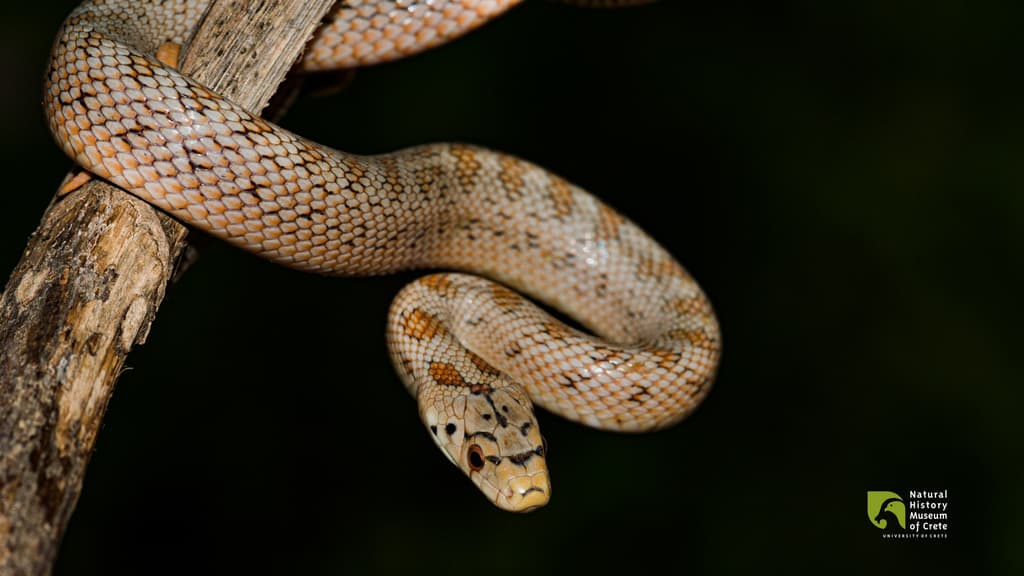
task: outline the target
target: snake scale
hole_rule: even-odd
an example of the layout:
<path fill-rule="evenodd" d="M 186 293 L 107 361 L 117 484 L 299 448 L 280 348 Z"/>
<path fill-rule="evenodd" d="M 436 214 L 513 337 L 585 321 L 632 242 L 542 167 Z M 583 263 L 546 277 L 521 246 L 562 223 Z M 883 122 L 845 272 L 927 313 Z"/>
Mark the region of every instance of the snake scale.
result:
<path fill-rule="evenodd" d="M 358 276 L 418 268 L 454 270 L 421 278 L 399 292 L 388 315 L 387 340 L 391 357 L 436 445 L 500 508 L 524 512 L 546 504 L 551 494 L 544 445 L 532 404 L 599 429 L 640 432 L 671 426 L 692 412 L 709 391 L 720 353 L 720 330 L 708 299 L 690 275 L 659 245 L 625 217 L 571 183 L 523 159 L 465 144 L 437 143 L 375 156 L 349 155 L 306 140 L 244 110 L 161 62 L 154 54 L 161 45 L 186 43 L 208 4 L 200 0 L 86 0 L 67 17 L 56 41 L 45 81 L 44 103 L 49 126 L 61 148 L 83 167 L 198 229 L 285 266 L 330 275 Z M 519 0 L 346 0 L 334 8 L 297 65 L 308 71 L 363 66 L 409 55 L 455 38 L 507 10 Z M 575 319 L 593 334 L 568 326 L 515 291 L 537 299 Z"/>

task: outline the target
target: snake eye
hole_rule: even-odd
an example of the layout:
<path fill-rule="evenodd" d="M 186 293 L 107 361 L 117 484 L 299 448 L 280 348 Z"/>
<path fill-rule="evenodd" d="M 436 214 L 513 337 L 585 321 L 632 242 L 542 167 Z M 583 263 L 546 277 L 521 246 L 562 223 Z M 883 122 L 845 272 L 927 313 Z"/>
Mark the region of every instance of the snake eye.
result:
<path fill-rule="evenodd" d="M 474 444 L 469 447 L 468 456 L 468 460 L 471 471 L 478 471 L 484 467 L 484 458 L 482 449 L 478 444 Z"/>

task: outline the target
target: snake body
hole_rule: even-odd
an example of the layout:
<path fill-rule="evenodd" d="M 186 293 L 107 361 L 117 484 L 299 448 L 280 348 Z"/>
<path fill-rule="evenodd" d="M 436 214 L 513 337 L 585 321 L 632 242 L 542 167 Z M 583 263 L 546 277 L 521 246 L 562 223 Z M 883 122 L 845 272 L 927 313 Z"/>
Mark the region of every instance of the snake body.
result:
<path fill-rule="evenodd" d="M 384 274 L 412 268 L 453 269 L 464 273 L 431 274 L 402 290 L 391 307 L 387 331 L 388 348 L 403 382 L 418 401 L 420 415 L 438 446 L 496 505 L 511 510 L 530 510 L 546 503 L 550 495 L 545 449 L 532 403 L 570 419 L 601 429 L 638 432 L 671 426 L 692 412 L 705 396 L 715 375 L 720 348 L 719 328 L 710 303 L 694 280 L 666 251 L 629 220 L 578 187 L 522 159 L 478 147 L 443 142 L 370 157 L 342 153 L 299 137 L 250 113 L 155 59 L 154 51 L 165 42 L 185 43 L 207 6 L 203 1 L 89 0 L 67 17 L 53 50 L 43 97 L 49 126 L 59 145 L 83 167 L 195 227 L 285 266 L 331 275 Z M 312 41 L 300 65 L 309 70 L 366 65 L 408 55 L 455 38 L 516 4 L 517 0 L 349 0 L 340 4 Z M 591 330 L 594 335 L 569 327 L 511 289 L 515 288 L 561 311 Z"/>

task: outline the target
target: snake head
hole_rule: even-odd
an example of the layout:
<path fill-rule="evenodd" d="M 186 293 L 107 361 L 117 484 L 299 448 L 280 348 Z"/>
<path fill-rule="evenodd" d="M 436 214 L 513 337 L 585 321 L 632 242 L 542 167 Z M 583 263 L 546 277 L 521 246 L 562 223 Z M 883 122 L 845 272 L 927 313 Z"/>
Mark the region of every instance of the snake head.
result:
<path fill-rule="evenodd" d="M 465 388 L 465 393 L 444 396 L 443 400 L 426 404 L 421 416 L 431 430 L 434 440 L 450 460 L 460 468 L 494 504 L 503 509 L 518 512 L 530 511 L 547 504 L 551 492 L 545 457 L 546 445 L 540 431 L 527 393 L 516 383 L 498 387 Z"/>

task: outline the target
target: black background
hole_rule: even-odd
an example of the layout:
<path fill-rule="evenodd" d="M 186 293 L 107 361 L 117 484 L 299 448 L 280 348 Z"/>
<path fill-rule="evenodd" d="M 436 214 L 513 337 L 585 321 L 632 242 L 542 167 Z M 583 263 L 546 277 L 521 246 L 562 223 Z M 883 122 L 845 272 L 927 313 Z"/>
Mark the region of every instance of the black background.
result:
<path fill-rule="evenodd" d="M 284 125 L 336 148 L 368 154 L 441 139 L 472 142 L 519 154 L 575 181 L 630 216 L 674 253 L 710 293 L 723 326 L 726 348 L 717 385 L 700 411 L 675 429 L 647 436 L 623 436 L 589 430 L 542 413 L 555 489 L 550 507 L 523 517 L 496 511 L 432 446 L 386 358 L 382 328 L 389 299 L 411 275 L 372 279 L 325 279 L 287 271 L 214 242 L 168 296 L 146 345 L 133 352 L 108 410 L 79 504 L 63 543 L 56 574 L 223 572 L 370 573 L 532 573 L 649 571 L 733 573 L 1022 573 L 1021 528 L 1020 373 L 1017 364 L 1024 171 L 1021 167 L 1020 4 L 1009 2 L 666 2 L 633 10 L 591 11 L 532 1 L 456 43 L 412 59 L 362 71 L 343 94 L 299 100 Z M 39 92 L 49 44 L 72 1 L 4 5 L 3 78 L 5 184 L 0 269 L 9 272 L 69 163 L 53 145 L 41 119 Z M 884 542 L 865 516 L 865 491 L 949 490 L 951 537 L 941 542 Z"/>

